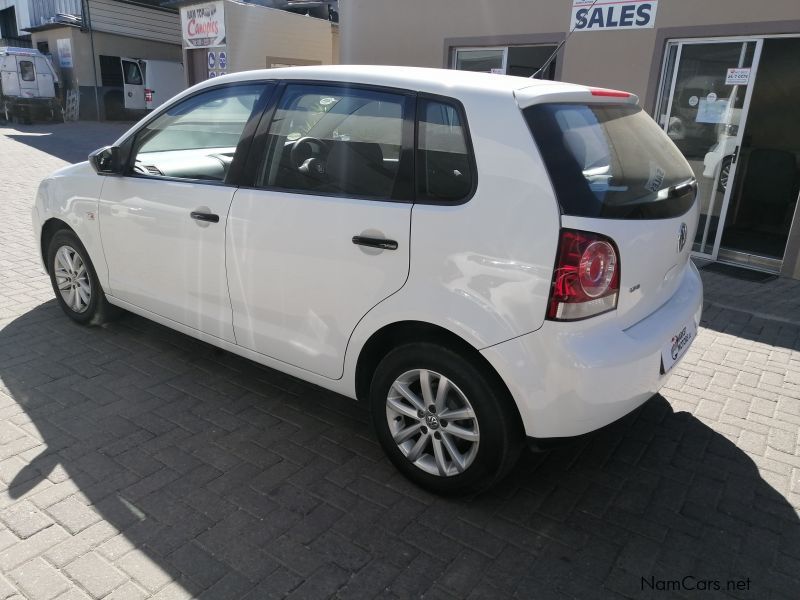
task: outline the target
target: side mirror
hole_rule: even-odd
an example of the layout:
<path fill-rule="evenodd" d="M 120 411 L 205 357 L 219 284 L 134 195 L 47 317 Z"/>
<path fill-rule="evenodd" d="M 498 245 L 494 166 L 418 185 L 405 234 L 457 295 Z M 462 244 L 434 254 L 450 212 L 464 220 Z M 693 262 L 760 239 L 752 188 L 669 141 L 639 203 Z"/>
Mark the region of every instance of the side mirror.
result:
<path fill-rule="evenodd" d="M 99 149 L 91 153 L 88 158 L 89 162 L 98 174 L 122 174 L 122 168 L 119 149 L 117 146 L 108 146 Z"/>

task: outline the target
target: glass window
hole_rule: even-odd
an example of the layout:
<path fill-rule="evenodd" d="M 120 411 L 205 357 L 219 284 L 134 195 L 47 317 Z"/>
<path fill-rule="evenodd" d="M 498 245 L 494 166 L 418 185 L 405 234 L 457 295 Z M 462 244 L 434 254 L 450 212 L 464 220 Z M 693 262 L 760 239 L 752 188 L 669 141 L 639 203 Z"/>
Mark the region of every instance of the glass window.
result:
<path fill-rule="evenodd" d="M 138 63 L 130 61 L 122 61 L 123 65 L 123 75 L 125 84 L 134 85 L 143 85 L 141 70 Z"/>
<path fill-rule="evenodd" d="M 473 176 L 466 135 L 460 115 L 455 106 L 438 101 L 428 100 L 421 100 L 419 117 L 417 154 L 418 194 L 419 198 L 440 201 L 460 201 L 471 193 Z"/>
<path fill-rule="evenodd" d="M 263 83 L 217 88 L 199 94 L 169 108 L 138 133 L 135 155 L 134 171 L 142 175 L 175 177 L 193 179 L 224 181 L 245 125 L 253 113 L 256 102 L 265 89 Z"/>
<path fill-rule="evenodd" d="M 20 73 L 22 80 L 28 82 L 35 81 L 35 74 L 34 65 L 32 61 L 25 60 L 21 60 L 19 63 Z"/>
<path fill-rule="evenodd" d="M 575 216 L 628 219 L 650 219 L 675 217 L 687 211 L 694 201 L 694 187 L 681 185 L 693 181 L 693 173 L 680 152 L 659 127 L 640 107 L 627 105 L 541 104 L 524 109 L 524 113 L 547 168 L 564 213 Z"/>
<path fill-rule="evenodd" d="M 455 53 L 455 69 L 469 71 L 490 73 L 505 72 L 505 62 L 506 48 L 480 48 L 478 49 L 457 49 Z"/>
<path fill-rule="evenodd" d="M 398 175 L 404 112 L 404 97 L 397 94 L 325 86 L 299 85 L 288 85 L 270 127 L 267 155 L 258 185 L 300 191 L 386 198 L 391 198 Z"/>

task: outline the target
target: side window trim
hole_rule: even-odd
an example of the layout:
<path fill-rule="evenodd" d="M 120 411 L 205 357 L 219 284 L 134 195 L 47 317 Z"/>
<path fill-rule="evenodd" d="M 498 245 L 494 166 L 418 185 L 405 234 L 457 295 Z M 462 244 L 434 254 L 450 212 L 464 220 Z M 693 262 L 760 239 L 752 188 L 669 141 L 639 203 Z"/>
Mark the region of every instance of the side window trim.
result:
<path fill-rule="evenodd" d="M 249 152 L 255 130 L 264 113 L 265 109 L 273 95 L 277 86 L 275 80 L 263 80 L 253 79 L 206 87 L 172 102 L 160 108 L 153 114 L 144 119 L 134 131 L 124 139 L 120 145 L 120 153 L 125 166 L 123 176 L 138 179 L 156 179 L 133 171 L 133 165 L 135 158 L 134 152 L 140 135 L 147 127 L 151 123 L 171 109 L 202 94 L 212 91 L 227 88 L 254 85 L 263 85 L 264 89 L 254 105 L 252 113 L 245 125 L 236 148 L 231 166 L 224 181 L 163 176 L 156 178 L 160 181 L 189 182 L 193 184 L 198 184 L 216 186 L 238 186 L 237 182 L 241 177 L 242 165 Z M 240 150 L 244 150 L 244 154 L 240 156 Z"/>
<path fill-rule="evenodd" d="M 408 89 L 338 81 L 293 79 L 287 79 L 279 82 L 259 124 L 253 139 L 246 163 L 243 169 L 244 174 L 240 182 L 240 187 L 265 191 L 276 191 L 301 195 L 309 195 L 356 199 L 375 202 L 392 202 L 411 203 L 415 201 L 414 183 L 416 103 L 416 93 Z M 310 191 L 257 184 L 258 173 L 264 164 L 268 150 L 267 140 L 279 106 L 290 85 L 301 85 L 316 86 L 394 94 L 403 97 L 403 106 L 404 116 L 402 125 L 400 158 L 397 177 L 391 197 L 378 199 L 374 197 L 334 192 Z"/>
<path fill-rule="evenodd" d="M 427 205 L 457 206 L 467 203 L 474 197 L 478 183 L 478 172 L 470 128 L 465 109 L 462 103 L 457 98 L 424 92 L 417 93 L 416 112 L 417 117 L 414 123 L 414 170 L 415 174 L 414 183 L 415 203 Z M 471 187 L 469 193 L 463 198 L 459 200 L 441 200 L 428 198 L 420 194 L 419 187 L 421 175 L 420 171 L 419 142 L 419 120 L 422 114 L 421 106 L 425 100 L 441 103 L 450 106 L 456 110 L 462 125 L 471 173 Z"/>

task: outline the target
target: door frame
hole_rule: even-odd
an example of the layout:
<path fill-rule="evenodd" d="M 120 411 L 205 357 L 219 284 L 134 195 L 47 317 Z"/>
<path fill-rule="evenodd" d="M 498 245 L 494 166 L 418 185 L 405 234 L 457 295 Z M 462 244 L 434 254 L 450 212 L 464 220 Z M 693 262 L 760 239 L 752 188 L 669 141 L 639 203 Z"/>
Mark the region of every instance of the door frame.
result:
<path fill-rule="evenodd" d="M 761 53 L 765 36 L 736 36 L 732 37 L 712 37 L 682 38 L 667 40 L 662 63 L 662 76 L 655 106 L 658 111 L 662 103 L 666 76 L 671 78 L 666 110 L 666 122 L 660 123 L 665 132 L 668 130 L 678 73 L 680 67 L 683 47 L 688 45 L 738 43 L 743 44 L 740 62 L 743 58 L 745 50 L 744 44 L 754 41 L 755 47 L 750 74 L 740 115 L 733 160 L 729 171 L 728 180 L 721 203 L 719 218 L 711 253 L 692 250 L 692 256 L 704 259 L 717 260 L 724 228 L 737 171 L 739 154 L 749 114 L 749 108 L 757 76 Z M 701 247 L 706 247 L 711 220 L 707 215 L 704 225 Z M 668 75 L 666 71 L 670 56 L 670 49 L 677 45 L 677 51 L 672 69 L 672 74 Z M 717 188 L 717 179 L 715 178 L 712 190 Z M 709 214 L 714 211 L 711 204 Z"/>

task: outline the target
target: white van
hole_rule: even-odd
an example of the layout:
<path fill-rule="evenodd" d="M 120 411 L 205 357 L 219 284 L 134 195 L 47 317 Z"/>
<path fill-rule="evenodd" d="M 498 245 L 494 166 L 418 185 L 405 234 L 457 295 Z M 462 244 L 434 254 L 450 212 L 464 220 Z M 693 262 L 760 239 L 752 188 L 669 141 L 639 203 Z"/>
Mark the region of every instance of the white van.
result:
<path fill-rule="evenodd" d="M 0 52 L 0 99 L 2 103 L 0 116 L 4 117 L 6 121 L 29 121 L 35 117 L 53 120 L 62 120 L 62 110 L 56 93 L 57 75 L 47 57 L 35 49 L 8 47 L 1 47 Z"/>
<path fill-rule="evenodd" d="M 160 60 L 127 58 L 120 58 L 123 76 L 124 94 L 124 108 L 138 110 L 144 109 L 152 110 L 185 89 L 183 64 L 176 62 Z"/>

